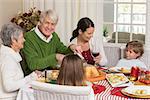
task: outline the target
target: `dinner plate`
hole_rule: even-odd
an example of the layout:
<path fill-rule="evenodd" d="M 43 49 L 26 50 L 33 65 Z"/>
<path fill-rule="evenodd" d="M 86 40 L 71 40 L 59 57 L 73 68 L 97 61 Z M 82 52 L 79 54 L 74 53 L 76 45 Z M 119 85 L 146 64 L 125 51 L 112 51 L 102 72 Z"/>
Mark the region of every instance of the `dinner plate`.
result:
<path fill-rule="evenodd" d="M 129 81 L 129 79 L 122 73 L 112 73 L 110 74 L 106 74 L 106 78 L 113 88 L 114 87 L 123 87 L 133 85 L 131 81 Z"/>
<path fill-rule="evenodd" d="M 121 68 L 119 67 L 111 67 L 113 68 L 109 68 L 110 73 L 111 72 L 112 72 L 116 73 L 114 72 L 118 73 L 119 71 L 119 73 L 130 74 L 131 73 L 131 69 L 126 68 L 122 67 Z"/>
<path fill-rule="evenodd" d="M 144 86 L 136 85 L 134 86 L 130 86 L 121 90 L 121 92 L 125 95 L 132 97 L 141 98 L 150 98 L 150 87 L 148 86 Z"/>

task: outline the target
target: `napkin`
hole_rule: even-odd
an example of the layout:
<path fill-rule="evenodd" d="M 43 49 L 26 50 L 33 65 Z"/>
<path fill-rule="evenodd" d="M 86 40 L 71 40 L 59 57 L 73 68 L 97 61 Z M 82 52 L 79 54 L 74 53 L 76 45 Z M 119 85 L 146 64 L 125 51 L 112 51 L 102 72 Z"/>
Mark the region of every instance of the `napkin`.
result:
<path fill-rule="evenodd" d="M 95 94 L 100 93 L 106 90 L 106 87 L 101 85 L 93 84 L 92 89 L 93 87 L 94 93 Z"/>
<path fill-rule="evenodd" d="M 111 95 L 114 95 L 123 97 L 127 98 L 127 96 L 123 95 L 121 92 L 121 90 L 124 88 L 120 87 L 117 87 L 112 90 L 111 91 Z"/>

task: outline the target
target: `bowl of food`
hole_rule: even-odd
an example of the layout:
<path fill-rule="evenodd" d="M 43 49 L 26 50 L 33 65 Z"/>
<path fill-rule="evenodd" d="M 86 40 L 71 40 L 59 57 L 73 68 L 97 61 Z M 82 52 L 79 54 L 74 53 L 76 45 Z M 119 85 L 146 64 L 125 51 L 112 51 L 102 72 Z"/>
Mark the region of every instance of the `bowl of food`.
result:
<path fill-rule="evenodd" d="M 59 70 L 50 70 L 46 73 L 48 74 L 47 77 L 51 80 L 57 80 L 57 78 L 59 74 Z"/>
<path fill-rule="evenodd" d="M 114 87 L 122 87 L 130 85 L 132 85 L 128 78 L 122 73 L 110 73 L 112 74 L 108 74 L 107 73 L 106 78 L 113 88 Z"/>
<path fill-rule="evenodd" d="M 150 71 L 144 71 L 146 72 L 142 72 L 139 77 L 139 82 L 143 82 L 142 83 L 150 85 Z"/>

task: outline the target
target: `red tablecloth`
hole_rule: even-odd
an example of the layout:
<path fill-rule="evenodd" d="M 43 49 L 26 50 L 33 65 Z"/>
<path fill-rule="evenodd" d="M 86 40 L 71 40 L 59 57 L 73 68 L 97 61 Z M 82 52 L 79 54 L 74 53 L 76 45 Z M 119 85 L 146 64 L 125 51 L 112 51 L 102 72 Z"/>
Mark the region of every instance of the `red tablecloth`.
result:
<path fill-rule="evenodd" d="M 103 81 L 99 81 L 97 84 L 101 86 L 105 86 L 106 87 L 105 91 L 103 91 L 99 93 L 95 94 L 95 100 L 150 100 L 150 99 L 142 99 L 130 98 L 126 96 L 123 95 L 123 93 L 122 95 L 120 91 L 117 92 L 113 94 L 111 93 L 117 89 L 122 89 L 120 88 L 115 88 L 111 87 L 111 86 L 108 82 L 107 80 L 101 80 Z"/>

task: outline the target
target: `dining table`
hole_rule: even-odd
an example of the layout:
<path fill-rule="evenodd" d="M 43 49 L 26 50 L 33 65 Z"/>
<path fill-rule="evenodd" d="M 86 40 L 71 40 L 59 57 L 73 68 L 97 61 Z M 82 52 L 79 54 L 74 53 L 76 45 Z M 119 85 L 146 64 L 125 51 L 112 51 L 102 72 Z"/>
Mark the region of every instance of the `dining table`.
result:
<path fill-rule="evenodd" d="M 106 79 L 105 80 L 101 80 L 99 81 L 95 84 L 93 84 L 101 87 L 99 89 L 101 90 L 94 90 L 95 96 L 95 100 L 150 100 L 150 99 L 134 98 L 132 98 L 122 94 L 121 91 L 121 89 L 124 89 L 121 87 L 112 87 Z M 26 86 L 20 89 L 18 93 L 17 99 L 15 100 L 35 100 L 34 97 L 34 92 L 32 88 L 31 89 L 30 85 L 26 85 Z M 47 84 L 49 84 L 48 82 Z M 99 92 L 96 92 L 97 91 Z"/>
<path fill-rule="evenodd" d="M 95 96 L 95 100 L 150 100 L 150 98 L 138 98 L 132 97 L 125 95 L 120 91 L 125 88 L 127 87 L 113 87 L 109 82 L 107 79 L 102 79 L 104 80 L 100 80 L 96 82 L 92 82 L 93 85 L 92 85 L 94 92 Z M 23 87 L 19 90 L 18 95 L 16 100 L 35 100 L 34 97 L 34 91 L 30 85 L 27 85 Z M 144 85 L 142 84 L 141 83 L 137 81 L 138 82 L 134 82 L 135 85 Z M 51 83 L 46 83 L 49 84 Z M 44 100 L 46 99 L 41 99 Z"/>
<path fill-rule="evenodd" d="M 150 99 L 135 98 L 132 98 L 122 94 L 121 92 L 121 88 L 122 89 L 126 87 L 112 87 L 107 80 L 102 80 L 96 83 L 96 84 L 102 87 L 105 87 L 105 90 L 104 91 L 100 91 L 100 93 L 96 93 L 95 96 L 95 100 L 150 100 Z"/>

